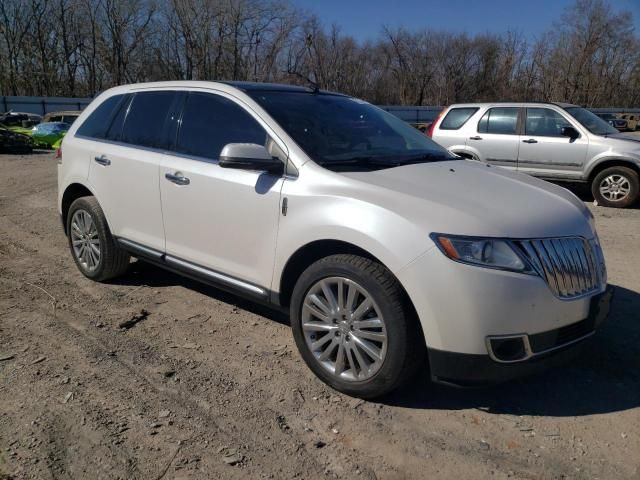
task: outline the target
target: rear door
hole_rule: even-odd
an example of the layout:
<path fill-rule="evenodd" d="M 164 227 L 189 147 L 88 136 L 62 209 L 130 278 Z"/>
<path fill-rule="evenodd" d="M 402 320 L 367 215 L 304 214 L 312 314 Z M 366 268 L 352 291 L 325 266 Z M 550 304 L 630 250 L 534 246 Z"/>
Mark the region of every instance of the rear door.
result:
<path fill-rule="evenodd" d="M 467 141 L 467 146 L 478 156 L 480 160 L 490 164 L 512 169 L 517 169 L 519 142 L 518 130 L 520 107 L 492 107 L 486 111 L 477 124 L 477 133 L 470 136 Z"/>
<path fill-rule="evenodd" d="M 279 217 L 280 194 L 283 182 L 282 176 L 263 172 L 222 168 L 218 164 L 219 154 L 225 145 L 231 143 L 251 143 L 265 145 L 275 156 L 279 156 L 266 129 L 247 108 L 228 95 L 204 92 L 189 92 L 185 100 L 173 154 L 167 154 L 163 159 L 160 171 L 160 186 L 164 224 L 166 233 L 166 260 L 178 268 L 195 270 L 199 274 L 242 289 L 259 296 L 265 296 L 271 283 Z"/>
<path fill-rule="evenodd" d="M 572 127 L 579 131 L 578 127 L 574 125 L 558 111 L 545 107 L 527 107 L 523 134 L 520 138 L 520 145 L 518 159 L 518 171 L 544 177 L 555 178 L 580 178 L 583 171 L 583 164 L 588 150 L 588 139 L 584 134 L 574 139 L 561 135 L 562 127 Z"/>
<path fill-rule="evenodd" d="M 159 171 L 160 161 L 167 146 L 166 126 L 170 119 L 176 95 L 174 91 L 151 91 L 137 93 L 124 100 L 103 139 L 93 142 L 89 174 L 89 181 L 102 207 L 113 234 L 122 238 L 160 251 L 164 251 L 164 232 L 160 202 L 159 183 Z"/>

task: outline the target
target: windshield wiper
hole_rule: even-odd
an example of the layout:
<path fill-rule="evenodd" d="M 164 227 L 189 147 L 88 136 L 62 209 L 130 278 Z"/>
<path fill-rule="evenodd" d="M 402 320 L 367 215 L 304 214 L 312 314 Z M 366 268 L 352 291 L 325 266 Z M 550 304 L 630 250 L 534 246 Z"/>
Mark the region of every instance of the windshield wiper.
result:
<path fill-rule="evenodd" d="M 351 157 L 346 159 L 321 161 L 320 164 L 326 167 L 339 166 L 337 167 L 347 166 L 378 167 L 391 168 L 406 165 L 431 162 L 435 161 L 454 160 L 454 157 L 448 157 L 441 154 L 431 153 L 425 153 L 420 155 L 408 156 L 395 156 L 383 157 L 367 156 Z"/>

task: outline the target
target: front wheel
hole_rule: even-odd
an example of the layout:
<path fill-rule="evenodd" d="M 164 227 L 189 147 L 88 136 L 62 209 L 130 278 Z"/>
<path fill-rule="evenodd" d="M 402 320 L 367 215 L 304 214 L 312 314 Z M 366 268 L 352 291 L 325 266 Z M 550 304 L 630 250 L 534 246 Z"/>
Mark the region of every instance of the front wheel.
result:
<path fill-rule="evenodd" d="M 337 390 L 347 394 L 364 398 L 378 397 L 402 385 L 423 362 L 424 342 L 417 320 L 408 305 L 397 279 L 383 266 L 372 260 L 354 255 L 333 255 L 315 262 L 302 274 L 294 289 L 291 305 L 291 322 L 295 341 L 303 358 L 311 370 L 323 381 Z"/>
<path fill-rule="evenodd" d="M 625 208 L 630 206 L 637 200 L 640 189 L 640 183 L 638 173 L 631 168 L 620 166 L 613 166 L 605 169 L 596 175 L 592 183 L 592 193 L 598 204 L 608 207 L 621 208 Z"/>

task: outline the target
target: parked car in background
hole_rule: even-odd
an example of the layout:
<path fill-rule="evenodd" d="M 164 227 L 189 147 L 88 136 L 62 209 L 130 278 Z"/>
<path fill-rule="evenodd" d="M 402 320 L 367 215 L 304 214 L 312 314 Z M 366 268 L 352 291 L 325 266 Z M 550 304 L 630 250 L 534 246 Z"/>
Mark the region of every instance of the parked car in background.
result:
<path fill-rule="evenodd" d="M 71 125 L 61 122 L 51 122 L 47 123 L 41 123 L 32 128 L 32 136 L 35 146 L 38 147 L 53 148 L 54 144 L 62 139 L 69 129 Z"/>
<path fill-rule="evenodd" d="M 623 118 L 627 123 L 627 129 L 631 131 L 639 130 L 640 126 L 640 114 L 624 114 L 620 116 L 622 120 Z"/>
<path fill-rule="evenodd" d="M 41 122 L 42 118 L 41 115 L 23 112 L 15 112 L 11 111 L 0 115 L 0 123 L 4 125 L 9 128 L 16 127 L 29 128 Z"/>
<path fill-rule="evenodd" d="M 77 110 L 75 111 L 68 111 L 50 112 L 44 115 L 42 122 L 61 122 L 66 123 L 70 125 L 77 119 L 82 112 Z"/>
<path fill-rule="evenodd" d="M 412 372 L 428 369 L 435 380 L 466 385 L 500 381 L 524 375 L 575 353 L 574 347 L 590 336 L 607 316 L 611 296 L 602 252 L 590 210 L 566 189 L 517 173 L 458 158 L 397 117 L 360 99 L 302 87 L 242 82 L 163 82 L 123 86 L 108 90 L 93 101 L 64 138 L 58 166 L 58 206 L 72 258 L 83 276 L 103 282 L 126 273 L 131 254 L 165 268 L 288 311 L 295 341 L 304 361 L 320 379 L 343 393 L 369 398 L 387 393 L 412 379 Z"/>
<path fill-rule="evenodd" d="M 33 147 L 33 143 L 31 137 L 14 131 L 1 124 L 0 125 L 0 152 L 13 153 L 31 153 Z"/>
<path fill-rule="evenodd" d="M 597 116 L 615 128 L 619 131 L 626 131 L 628 127 L 626 120 L 621 118 L 616 117 L 613 113 L 596 113 Z"/>
<path fill-rule="evenodd" d="M 628 207 L 638 199 L 640 188 L 640 141 L 621 134 L 607 122 L 586 109 L 571 104 L 537 103 L 455 104 L 444 110 L 434 124 L 431 137 L 440 144 L 460 156 L 530 174 L 544 179 L 588 183 L 596 200 L 602 205 L 612 207 Z"/>

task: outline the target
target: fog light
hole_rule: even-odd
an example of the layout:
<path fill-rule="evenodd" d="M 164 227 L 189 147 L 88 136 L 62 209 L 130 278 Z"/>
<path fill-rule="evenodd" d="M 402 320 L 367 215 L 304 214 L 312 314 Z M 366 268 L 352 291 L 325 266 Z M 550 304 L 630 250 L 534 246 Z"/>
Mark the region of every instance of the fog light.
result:
<path fill-rule="evenodd" d="M 495 337 L 488 337 L 487 345 L 491 358 L 500 362 L 515 362 L 524 360 L 531 356 L 531 352 L 528 343 L 526 335 L 519 335 L 515 336 Z"/>

